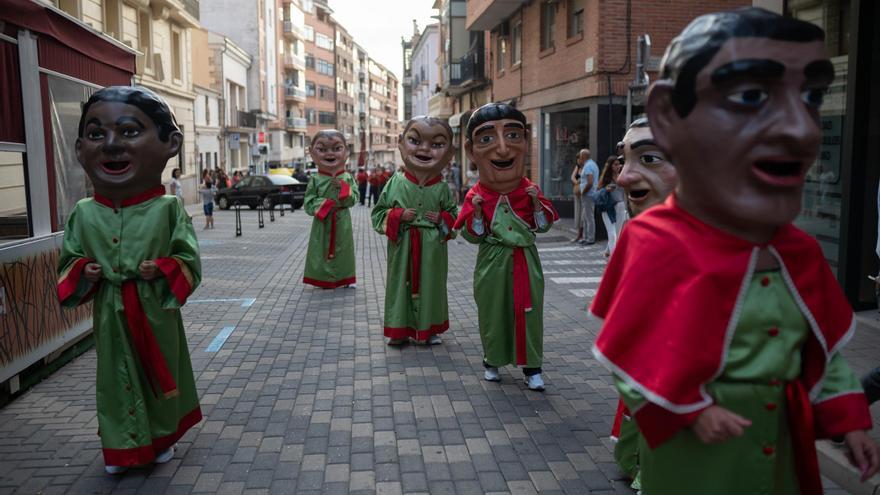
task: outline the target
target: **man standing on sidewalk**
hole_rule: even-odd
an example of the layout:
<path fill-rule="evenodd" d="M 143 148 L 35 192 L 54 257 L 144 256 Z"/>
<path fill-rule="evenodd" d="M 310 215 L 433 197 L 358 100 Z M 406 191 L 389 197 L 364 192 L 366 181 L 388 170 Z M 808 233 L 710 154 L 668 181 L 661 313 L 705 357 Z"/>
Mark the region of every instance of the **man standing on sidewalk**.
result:
<path fill-rule="evenodd" d="M 590 245 L 595 244 L 595 214 L 594 195 L 597 190 L 597 186 L 599 173 L 598 167 L 595 161 L 591 159 L 591 154 L 590 150 L 585 148 L 578 153 L 577 162 L 581 168 L 580 181 L 579 185 L 581 193 L 581 203 L 582 207 L 581 220 L 583 223 L 583 238 L 580 242 L 581 245 Z"/>

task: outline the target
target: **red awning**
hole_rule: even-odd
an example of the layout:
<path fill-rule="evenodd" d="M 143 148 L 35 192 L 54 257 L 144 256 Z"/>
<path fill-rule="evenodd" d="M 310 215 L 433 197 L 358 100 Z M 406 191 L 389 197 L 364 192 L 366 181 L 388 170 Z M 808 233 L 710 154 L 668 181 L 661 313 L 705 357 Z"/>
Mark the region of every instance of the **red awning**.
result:
<path fill-rule="evenodd" d="M 135 54 L 97 35 L 84 36 L 85 27 L 77 22 L 70 19 L 33 0 L 0 0 L 0 21 L 33 31 L 52 38 L 61 44 L 90 58 L 132 75 L 135 73 Z"/>

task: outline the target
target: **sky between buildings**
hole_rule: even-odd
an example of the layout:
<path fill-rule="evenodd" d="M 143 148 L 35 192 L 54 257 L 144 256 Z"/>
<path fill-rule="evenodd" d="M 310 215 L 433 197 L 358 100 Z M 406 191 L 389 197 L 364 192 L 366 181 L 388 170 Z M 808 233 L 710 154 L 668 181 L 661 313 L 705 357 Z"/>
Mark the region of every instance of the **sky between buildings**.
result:
<path fill-rule="evenodd" d="M 438 22 L 430 17 L 438 13 L 431 8 L 434 0 L 330 0 L 329 4 L 334 11 L 333 17 L 346 28 L 356 42 L 365 48 L 372 58 L 390 70 L 397 76 L 398 80 L 402 79 L 403 67 L 401 37 L 411 38 L 413 31 L 412 19 L 416 19 L 421 30 L 425 25 Z M 403 104 L 401 91 L 400 112 L 402 117 Z"/>

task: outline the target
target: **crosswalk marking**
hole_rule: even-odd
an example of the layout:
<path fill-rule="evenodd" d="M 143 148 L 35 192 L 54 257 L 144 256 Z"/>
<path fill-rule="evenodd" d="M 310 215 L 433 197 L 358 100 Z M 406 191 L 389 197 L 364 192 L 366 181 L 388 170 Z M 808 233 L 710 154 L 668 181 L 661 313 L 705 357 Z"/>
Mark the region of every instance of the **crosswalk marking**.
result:
<path fill-rule="evenodd" d="M 558 284 L 593 284 L 601 282 L 602 277 L 554 277 L 550 280 Z"/>
<path fill-rule="evenodd" d="M 606 260 L 602 259 L 595 260 L 573 259 L 554 259 L 550 260 L 542 260 L 542 265 L 552 265 L 556 266 L 575 265 L 582 266 L 587 265 L 598 266 L 606 264 Z"/>
<path fill-rule="evenodd" d="M 571 289 L 568 291 L 576 297 L 582 298 L 593 297 L 596 293 L 597 289 Z"/>

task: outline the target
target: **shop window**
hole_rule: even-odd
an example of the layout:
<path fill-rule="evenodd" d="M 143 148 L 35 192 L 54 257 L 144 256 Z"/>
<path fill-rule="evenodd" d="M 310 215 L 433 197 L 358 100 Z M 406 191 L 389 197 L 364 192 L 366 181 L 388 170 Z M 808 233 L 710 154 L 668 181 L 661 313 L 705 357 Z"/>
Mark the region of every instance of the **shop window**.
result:
<path fill-rule="evenodd" d="M 0 146 L 0 244 L 30 237 L 31 231 L 29 224 L 27 191 L 25 177 L 25 154 L 17 151 L 6 151 Z"/>
<path fill-rule="evenodd" d="M 567 34 L 570 39 L 583 33 L 584 15 L 584 6 L 585 0 L 568 0 L 567 10 L 568 14 L 568 21 Z"/>
<path fill-rule="evenodd" d="M 79 122 L 82 106 L 96 89 L 77 82 L 49 75 L 47 76 L 50 95 L 53 157 L 55 177 L 56 230 L 63 230 L 69 215 L 78 200 L 94 195 L 91 183 L 77 159 L 75 149 Z"/>
<path fill-rule="evenodd" d="M 554 42 L 555 20 L 557 3 L 554 1 L 548 1 L 541 4 L 541 22 L 540 45 L 541 51 L 548 50 L 555 47 Z"/>
<path fill-rule="evenodd" d="M 580 150 L 588 147 L 589 127 L 589 110 L 585 108 L 574 110 L 544 114 L 544 129 L 541 172 L 541 185 L 548 197 L 559 198 L 569 198 L 573 192 L 570 181 L 570 177 L 576 161 L 577 154 Z"/>

